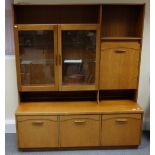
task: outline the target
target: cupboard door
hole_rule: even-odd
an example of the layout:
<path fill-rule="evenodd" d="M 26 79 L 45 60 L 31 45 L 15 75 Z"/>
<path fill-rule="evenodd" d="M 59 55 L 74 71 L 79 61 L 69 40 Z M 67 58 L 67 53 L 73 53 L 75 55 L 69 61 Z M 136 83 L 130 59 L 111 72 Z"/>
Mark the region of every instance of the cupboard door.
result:
<path fill-rule="evenodd" d="M 60 119 L 60 141 L 61 147 L 76 147 L 93 146 L 99 146 L 99 116 L 97 115 L 78 115 L 74 116 L 61 116 Z"/>
<path fill-rule="evenodd" d="M 100 89 L 136 89 L 137 87 L 138 81 L 139 55 L 140 51 L 137 49 L 120 46 L 117 47 L 117 42 L 116 44 L 114 43 L 115 44 L 114 48 L 111 44 L 109 47 L 106 44 L 106 49 L 102 49 L 101 51 L 100 68 L 100 85 L 99 83 Z M 105 44 L 101 45 L 104 46 L 104 45 Z"/>
<path fill-rule="evenodd" d="M 102 120 L 101 139 L 101 145 L 104 146 L 127 146 L 138 145 L 140 144 L 141 130 L 141 120 L 142 122 L 141 114 L 118 114 L 116 115 L 102 115 Z"/>
<path fill-rule="evenodd" d="M 60 87 L 64 90 L 95 90 L 97 87 L 97 69 L 96 71 L 98 61 L 97 50 L 97 40 L 98 34 L 97 29 L 97 25 L 61 25 L 60 28 L 60 37 L 59 35 L 60 41 L 60 57 L 62 65 L 62 67 L 60 71 L 60 76 L 61 80 L 60 83 Z"/>
<path fill-rule="evenodd" d="M 23 91 L 37 91 L 42 90 L 40 91 L 56 90 L 58 89 L 57 74 L 57 61 L 56 57 L 57 47 L 57 27 L 52 25 L 17 25 L 15 28 L 16 44 L 17 62 L 17 69 L 19 76 L 20 90 Z"/>
<path fill-rule="evenodd" d="M 58 147 L 58 129 L 57 120 L 57 116 L 18 116 L 17 119 L 18 140 L 19 149 L 20 148 L 45 148 L 54 147 Z"/>

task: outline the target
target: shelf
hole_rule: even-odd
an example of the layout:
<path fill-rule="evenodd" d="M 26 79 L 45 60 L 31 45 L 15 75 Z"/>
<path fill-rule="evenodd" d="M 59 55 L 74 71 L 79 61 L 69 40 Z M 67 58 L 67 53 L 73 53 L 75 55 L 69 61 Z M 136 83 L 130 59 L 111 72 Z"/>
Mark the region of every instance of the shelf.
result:
<path fill-rule="evenodd" d="M 102 113 L 100 114 L 113 113 L 143 113 L 143 111 L 141 107 L 135 102 L 130 100 L 111 100 L 107 101 L 100 101 L 100 103 L 98 105 L 96 101 L 86 101 L 58 102 L 24 102 L 20 104 L 19 104 L 18 108 L 16 112 L 16 115 L 39 115 L 39 114 L 43 115 L 47 115 L 70 114 L 96 114 Z"/>
<path fill-rule="evenodd" d="M 139 37 L 102 37 L 101 40 L 141 40 L 143 38 Z"/>

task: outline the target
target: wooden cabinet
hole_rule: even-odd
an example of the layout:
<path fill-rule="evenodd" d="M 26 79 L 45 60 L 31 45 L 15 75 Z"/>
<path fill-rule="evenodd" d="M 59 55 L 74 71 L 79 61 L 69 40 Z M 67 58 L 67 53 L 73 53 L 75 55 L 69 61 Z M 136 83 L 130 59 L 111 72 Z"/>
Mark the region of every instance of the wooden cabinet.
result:
<path fill-rule="evenodd" d="M 79 115 L 75 116 L 73 115 L 71 116 L 60 116 L 60 139 L 61 147 L 74 147 L 99 146 L 99 134 L 100 124 L 99 115 Z"/>
<path fill-rule="evenodd" d="M 101 48 L 101 52 L 100 67 L 101 65 L 103 69 L 101 69 L 100 74 L 100 89 L 137 89 L 138 83 L 138 72 L 139 64 L 140 48 L 140 44 L 137 42 L 106 42 L 102 42 Z"/>
<path fill-rule="evenodd" d="M 19 98 L 20 103 L 16 112 L 17 135 L 19 148 L 44 148 L 89 147 L 124 146 L 135 146 L 139 145 L 140 141 L 143 111 L 137 104 L 140 59 L 142 42 L 144 11 L 144 5 L 140 4 L 136 5 L 124 4 L 98 4 L 72 5 L 68 4 L 64 5 L 56 5 L 14 4 L 13 6 L 16 62 L 18 90 Z"/>
<path fill-rule="evenodd" d="M 139 145 L 140 143 L 140 136 L 141 132 L 142 118 L 141 114 L 115 114 L 112 115 L 102 115 L 102 120 L 101 139 L 101 145 L 104 146 L 128 146 Z"/>
<path fill-rule="evenodd" d="M 58 127 L 57 116 L 18 116 L 17 118 L 17 122 L 18 140 L 18 144 L 19 148 L 45 148 L 58 147 Z"/>

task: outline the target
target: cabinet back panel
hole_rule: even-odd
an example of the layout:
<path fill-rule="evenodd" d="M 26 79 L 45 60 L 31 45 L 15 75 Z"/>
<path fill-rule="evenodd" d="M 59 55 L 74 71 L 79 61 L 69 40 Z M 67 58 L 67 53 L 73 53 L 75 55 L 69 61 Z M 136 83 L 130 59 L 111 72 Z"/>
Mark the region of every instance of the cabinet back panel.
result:
<path fill-rule="evenodd" d="M 142 5 L 103 5 L 102 14 L 102 37 L 141 37 L 142 35 L 142 25 L 144 6 Z"/>
<path fill-rule="evenodd" d="M 20 92 L 21 102 L 26 102 L 35 101 L 33 102 L 42 101 L 96 101 L 97 91 L 82 91 L 84 92 L 78 91 L 67 91 L 63 92 Z"/>
<path fill-rule="evenodd" d="M 52 24 L 57 23 L 55 24 L 68 23 L 98 23 L 99 9 L 99 5 L 14 5 L 15 23 L 16 24 Z"/>

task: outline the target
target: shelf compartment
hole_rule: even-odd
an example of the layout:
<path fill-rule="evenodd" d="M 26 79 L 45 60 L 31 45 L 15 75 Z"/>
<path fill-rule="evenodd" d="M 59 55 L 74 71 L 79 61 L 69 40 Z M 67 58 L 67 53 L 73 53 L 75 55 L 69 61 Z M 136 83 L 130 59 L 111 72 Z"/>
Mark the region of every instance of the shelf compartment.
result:
<path fill-rule="evenodd" d="M 138 40 L 142 40 L 142 38 L 140 37 L 101 37 L 102 42 L 103 41 L 106 41 L 117 40 L 115 41 L 119 40 L 123 41 L 124 40 L 132 40 L 130 41 Z"/>
<path fill-rule="evenodd" d="M 141 39 L 142 35 L 143 27 L 144 9 L 144 5 L 103 5 L 102 8 L 102 32 L 101 37 L 140 37 Z"/>
<path fill-rule="evenodd" d="M 98 18 L 100 5 L 14 5 L 14 12 L 16 19 L 15 17 L 14 23 L 17 24 L 60 24 L 65 23 L 63 24 L 72 23 L 99 23 Z"/>

